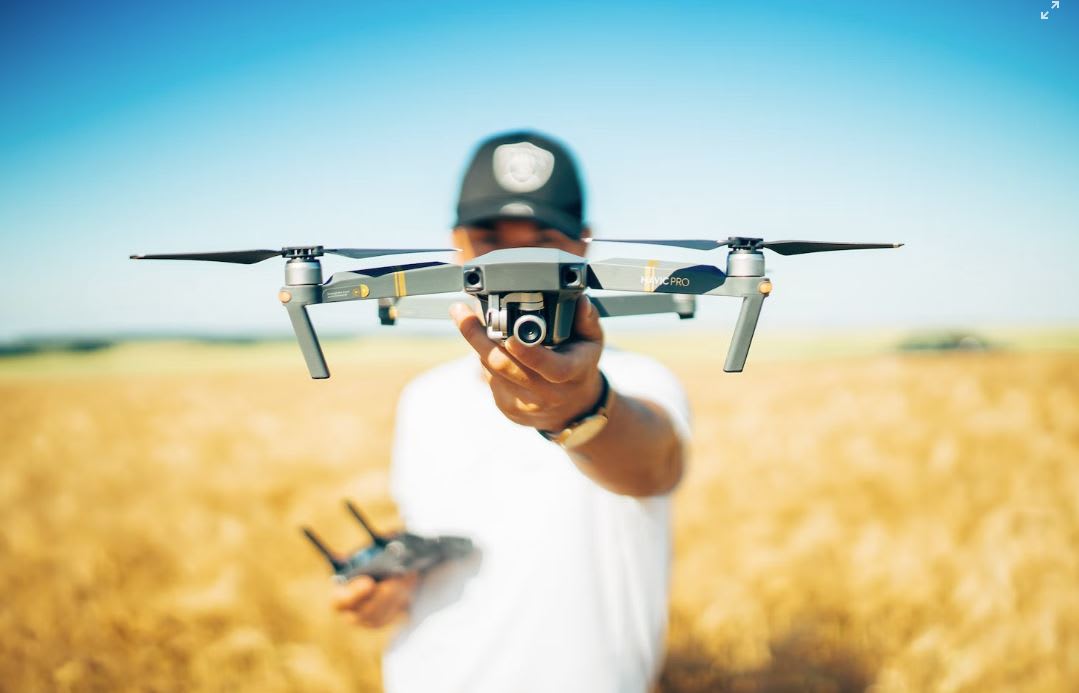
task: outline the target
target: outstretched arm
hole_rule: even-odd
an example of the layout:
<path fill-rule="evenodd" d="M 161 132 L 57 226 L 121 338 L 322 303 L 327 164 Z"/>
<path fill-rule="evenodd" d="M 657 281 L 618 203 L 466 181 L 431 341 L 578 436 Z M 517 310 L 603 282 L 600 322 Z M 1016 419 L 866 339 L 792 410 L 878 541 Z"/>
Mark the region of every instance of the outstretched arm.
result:
<path fill-rule="evenodd" d="M 603 335 L 598 313 L 587 297 L 582 296 L 577 307 L 573 341 L 556 350 L 525 346 L 512 337 L 503 345 L 488 338 L 480 318 L 464 304 L 455 305 L 451 312 L 461 333 L 478 354 L 496 404 L 505 416 L 516 423 L 546 431 L 559 431 L 594 407 L 601 395 L 602 385 L 598 364 L 603 347 Z M 570 451 L 570 457 L 584 474 L 612 492 L 639 497 L 661 494 L 672 490 L 682 476 L 684 455 L 682 443 L 670 418 L 660 406 L 644 399 L 623 395 L 612 388 L 608 408 L 608 424 L 594 438 Z"/>

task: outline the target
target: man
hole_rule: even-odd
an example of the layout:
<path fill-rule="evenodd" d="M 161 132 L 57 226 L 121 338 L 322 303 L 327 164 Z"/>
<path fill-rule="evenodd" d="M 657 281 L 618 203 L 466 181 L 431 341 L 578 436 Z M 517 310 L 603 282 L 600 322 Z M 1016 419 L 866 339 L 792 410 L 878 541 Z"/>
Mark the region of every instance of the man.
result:
<path fill-rule="evenodd" d="M 606 349 L 597 312 L 584 297 L 578 305 L 573 341 L 558 348 L 527 347 L 511 337 L 504 346 L 488 338 L 482 320 L 462 303 L 451 309 L 455 323 L 475 354 L 424 373 L 406 387 L 399 401 L 391 481 L 392 493 L 407 527 L 418 534 L 456 534 L 470 537 L 477 549 L 469 559 L 442 565 L 428 573 L 375 583 L 363 577 L 339 588 L 334 605 L 353 623 L 375 628 L 408 616 L 384 657 L 384 683 L 388 692 L 645 691 L 652 685 L 662 663 L 670 556 L 668 495 L 682 476 L 689 425 L 685 394 L 676 379 L 661 364 L 642 356 Z M 571 156 L 559 143 L 534 133 L 518 132 L 492 138 L 478 146 L 463 182 L 452 240 L 463 262 L 501 247 L 548 246 L 584 256 L 590 232 L 583 222 L 583 191 Z"/>

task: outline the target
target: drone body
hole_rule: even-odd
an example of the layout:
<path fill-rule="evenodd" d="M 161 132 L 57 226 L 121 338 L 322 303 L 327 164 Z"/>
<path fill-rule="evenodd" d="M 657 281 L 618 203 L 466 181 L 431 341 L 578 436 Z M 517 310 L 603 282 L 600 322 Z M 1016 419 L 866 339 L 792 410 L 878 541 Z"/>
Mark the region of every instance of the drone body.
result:
<path fill-rule="evenodd" d="M 561 250 L 545 248 L 511 248 L 493 251 L 472 260 L 463 267 L 464 291 L 478 298 L 484 315 L 489 338 L 506 340 L 511 334 L 527 345 L 556 346 L 571 337 L 577 300 L 586 286 L 588 264 L 584 258 Z"/>
<path fill-rule="evenodd" d="M 131 256 L 135 259 L 194 259 L 250 264 L 278 255 L 286 257 L 285 284 L 277 294 L 289 317 L 312 379 L 329 378 L 329 372 L 306 307 L 314 304 L 377 299 L 382 324 L 393 324 L 398 317 L 434 317 L 419 310 L 403 311 L 397 303 L 407 296 L 463 293 L 478 300 L 490 338 L 504 340 L 513 335 L 525 345 L 554 347 L 570 339 L 578 297 L 590 288 L 633 293 L 629 295 L 590 297 L 602 317 L 674 312 L 681 318 L 694 317 L 696 295 L 741 297 L 741 309 L 723 368 L 729 373 L 743 370 L 764 299 L 772 292 L 772 283 L 765 274 L 764 248 L 786 255 L 829 251 L 898 247 L 902 244 L 835 243 L 808 241 L 766 241 L 754 238 L 732 237 L 724 241 L 676 240 L 598 240 L 681 247 L 700 251 L 729 247 L 724 269 L 708 264 L 620 258 L 594 261 L 554 248 L 502 248 L 474 258 L 463 266 L 440 262 L 425 262 L 338 272 L 324 282 L 319 257 L 328 252 L 355 258 L 414 252 L 433 252 L 439 249 L 325 249 L 321 246 L 232 252 Z M 444 305 L 438 317 L 447 317 Z"/>
<path fill-rule="evenodd" d="M 355 551 L 345 558 L 331 551 L 310 529 L 303 528 L 303 533 L 330 565 L 335 580 L 343 583 L 365 574 L 377 581 L 414 572 L 423 572 L 444 561 L 465 557 L 472 552 L 472 542 L 467 538 L 451 536 L 427 538 L 406 532 L 385 536 L 373 530 L 355 506 L 346 500 L 346 507 L 371 537 L 373 543 L 369 546 Z"/>
<path fill-rule="evenodd" d="M 336 273 L 324 285 L 315 260 L 293 259 L 286 264 L 286 283 L 278 296 L 288 311 L 312 378 L 328 378 L 328 370 L 306 311 L 307 305 L 369 299 L 396 299 L 418 295 L 465 292 L 479 300 L 490 338 L 504 340 L 513 335 L 527 346 L 555 346 L 570 338 L 578 298 L 587 288 L 637 292 L 645 295 L 593 298 L 602 315 L 628 315 L 659 312 L 675 312 L 691 318 L 695 305 L 648 294 L 719 295 L 742 297 L 743 304 L 724 369 L 731 372 L 742 371 L 764 298 L 771 292 L 771 282 L 763 275 L 764 263 L 760 251 L 733 251 L 726 272 L 714 266 L 634 259 L 615 259 L 595 262 L 552 248 L 514 248 L 491 251 L 461 266 L 432 262 Z"/>

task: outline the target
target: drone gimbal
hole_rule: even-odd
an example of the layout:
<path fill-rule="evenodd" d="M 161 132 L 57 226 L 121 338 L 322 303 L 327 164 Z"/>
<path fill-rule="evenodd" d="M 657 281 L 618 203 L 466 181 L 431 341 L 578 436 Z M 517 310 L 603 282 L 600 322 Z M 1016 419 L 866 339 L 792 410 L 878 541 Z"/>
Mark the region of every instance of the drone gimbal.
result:
<path fill-rule="evenodd" d="M 694 317 L 696 295 L 730 296 L 743 299 L 724 365 L 725 372 L 742 372 L 764 300 L 772 291 L 772 282 L 765 274 L 764 249 L 787 255 L 843 250 L 897 248 L 903 244 L 817 242 L 813 241 L 765 241 L 759 238 L 733 237 L 723 240 L 671 240 L 595 239 L 604 242 L 648 244 L 702 250 L 729 248 L 724 269 L 708 264 L 620 258 L 594 261 L 553 248 L 511 248 L 492 251 L 461 266 L 440 262 L 423 262 L 337 272 L 324 282 L 319 257 L 329 253 L 354 258 L 425 252 L 442 252 L 448 249 L 327 249 L 320 246 L 301 246 L 272 250 L 144 255 L 132 255 L 131 259 L 186 259 L 251 264 L 277 256 L 286 257 L 285 282 L 277 294 L 289 317 L 312 379 L 329 378 L 323 353 L 307 312 L 308 305 L 377 299 L 382 324 L 394 324 L 398 317 L 435 317 L 421 308 L 407 307 L 400 300 L 415 296 L 463 292 L 479 301 L 490 338 L 505 340 L 512 335 L 528 346 L 556 346 L 571 338 L 577 300 L 588 288 L 630 292 L 637 295 L 589 297 L 602 317 L 675 312 L 680 318 Z M 436 316 L 447 317 L 444 304 Z"/>

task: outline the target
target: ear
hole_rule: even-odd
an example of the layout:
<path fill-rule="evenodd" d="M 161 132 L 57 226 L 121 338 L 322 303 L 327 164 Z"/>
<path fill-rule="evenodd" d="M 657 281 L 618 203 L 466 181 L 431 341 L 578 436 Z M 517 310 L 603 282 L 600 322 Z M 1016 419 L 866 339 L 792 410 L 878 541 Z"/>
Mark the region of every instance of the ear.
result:
<path fill-rule="evenodd" d="M 590 244 L 586 241 L 592 238 L 592 232 L 590 227 L 586 226 L 582 228 L 580 238 L 574 241 L 575 250 L 573 252 L 578 255 L 583 257 L 587 251 Z"/>
<path fill-rule="evenodd" d="M 465 227 L 458 226 L 452 229 L 451 234 L 451 245 L 459 250 L 456 256 L 456 264 L 462 264 L 475 256 L 474 250 Z"/>

